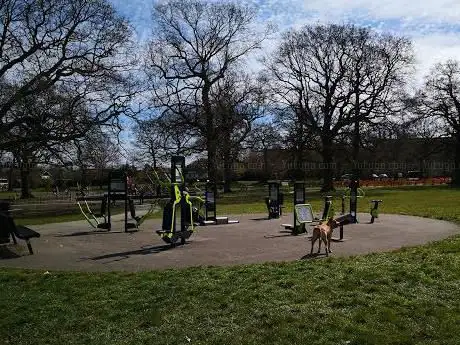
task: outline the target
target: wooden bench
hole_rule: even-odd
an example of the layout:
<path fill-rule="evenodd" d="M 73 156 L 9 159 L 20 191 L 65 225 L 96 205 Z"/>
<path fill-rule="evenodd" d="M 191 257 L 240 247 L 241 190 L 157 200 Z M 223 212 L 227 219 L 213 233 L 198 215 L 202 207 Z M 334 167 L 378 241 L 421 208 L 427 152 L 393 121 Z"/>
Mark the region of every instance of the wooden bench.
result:
<path fill-rule="evenodd" d="M 30 241 L 31 238 L 39 238 L 40 234 L 33 230 L 23 226 L 17 226 L 11 216 L 4 213 L 0 211 L 0 229 L 2 229 L 0 239 L 0 243 L 9 243 L 9 235 L 13 239 L 13 243 L 17 244 L 16 238 L 18 238 L 25 241 L 27 245 L 30 254 L 33 254 L 33 250 Z"/>

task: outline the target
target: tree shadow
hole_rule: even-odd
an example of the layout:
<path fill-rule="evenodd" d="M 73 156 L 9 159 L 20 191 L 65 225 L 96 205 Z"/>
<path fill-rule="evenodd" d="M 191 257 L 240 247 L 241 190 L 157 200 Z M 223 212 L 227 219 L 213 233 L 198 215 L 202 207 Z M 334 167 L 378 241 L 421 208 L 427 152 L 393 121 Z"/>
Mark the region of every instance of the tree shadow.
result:
<path fill-rule="evenodd" d="M 327 258 L 328 257 L 324 254 L 326 253 L 314 253 L 312 254 L 308 253 L 300 258 L 300 260 L 318 260 L 323 258 Z"/>
<path fill-rule="evenodd" d="M 265 235 L 264 238 L 267 239 L 277 238 L 284 237 L 291 237 L 294 235 L 288 234 L 284 234 L 282 235 Z"/>
<path fill-rule="evenodd" d="M 17 258 L 22 256 L 15 250 L 10 246 L 15 246 L 11 244 L 7 245 L 4 245 L 0 246 L 0 259 L 12 259 Z"/>
<path fill-rule="evenodd" d="M 95 231 L 90 231 L 76 232 L 68 234 L 61 234 L 53 236 L 55 237 L 74 237 L 78 236 L 97 235 L 115 234 L 126 233 L 123 231 L 115 231 L 99 230 L 101 231 L 93 230 Z M 133 232 L 129 232 L 127 233 L 131 233 Z"/>
<path fill-rule="evenodd" d="M 135 250 L 131 251 L 118 252 L 114 253 L 106 254 L 94 257 L 84 258 L 81 260 L 88 260 L 97 261 L 107 259 L 117 259 L 115 261 L 119 261 L 124 259 L 128 259 L 130 256 L 137 255 L 147 255 L 160 253 L 168 250 L 174 248 L 174 247 L 169 244 L 164 245 L 150 246 Z"/>
<path fill-rule="evenodd" d="M 293 235 L 291 230 L 281 230 L 279 231 L 280 235 L 265 235 L 264 238 L 268 239 L 272 238 L 287 237 L 302 237 L 311 238 L 311 236 L 309 236 L 305 233 L 300 234 L 296 235 Z"/>

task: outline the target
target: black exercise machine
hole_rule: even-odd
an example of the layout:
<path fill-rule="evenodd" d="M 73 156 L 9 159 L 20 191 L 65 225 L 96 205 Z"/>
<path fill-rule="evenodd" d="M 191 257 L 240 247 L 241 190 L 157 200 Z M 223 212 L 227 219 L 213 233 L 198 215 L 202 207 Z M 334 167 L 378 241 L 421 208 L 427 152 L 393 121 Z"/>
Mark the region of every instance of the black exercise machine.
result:
<path fill-rule="evenodd" d="M 341 216 L 335 219 L 339 224 L 339 237 L 331 239 L 338 242 L 344 241 L 344 225 L 353 224 L 358 223 L 357 217 L 357 213 L 358 199 L 364 196 L 364 191 L 359 188 L 359 179 L 352 179 L 349 184 L 347 192 L 342 195 Z M 346 213 L 345 208 L 345 201 L 348 197 L 350 198 L 349 207 L 349 211 L 350 212 Z"/>
<path fill-rule="evenodd" d="M 217 204 L 216 200 L 217 192 L 217 184 L 213 182 L 207 181 L 206 186 L 204 198 L 204 219 L 200 220 L 200 225 L 204 226 L 215 225 L 230 224 L 234 224 L 239 223 L 239 220 L 229 220 L 229 218 L 225 216 L 217 216 Z"/>
<path fill-rule="evenodd" d="M 342 208 L 341 212 L 343 216 L 346 213 L 345 208 L 345 199 L 348 198 L 350 199 L 349 206 L 349 210 L 348 214 L 349 214 L 353 223 L 358 223 L 357 217 L 357 213 L 358 199 L 364 197 L 364 192 L 359 186 L 359 179 L 354 179 L 350 181 L 350 183 L 347 192 L 342 195 Z"/>
<path fill-rule="evenodd" d="M 293 201 L 294 205 L 293 220 L 293 224 L 282 224 L 283 227 L 288 230 L 291 230 L 293 235 L 297 235 L 306 232 L 306 223 L 312 223 L 314 220 L 312 209 L 310 204 L 306 204 L 305 182 L 294 182 L 294 190 Z"/>
<path fill-rule="evenodd" d="M 77 203 L 82 213 L 90 225 L 96 229 L 112 231 L 112 209 L 117 201 L 122 201 L 124 209 L 124 232 L 129 232 L 138 231 L 140 225 L 148 214 L 153 210 L 153 205 L 143 217 L 137 217 L 134 203 L 134 199 L 139 199 L 143 201 L 145 199 L 157 199 L 161 197 L 157 195 L 152 196 L 136 195 L 129 195 L 128 176 L 127 172 L 123 170 L 112 170 L 109 174 L 109 181 L 107 189 L 107 193 L 101 196 L 81 196 L 77 197 Z M 100 213 L 93 213 L 89 206 L 88 201 L 101 201 Z"/>
<path fill-rule="evenodd" d="M 284 200 L 284 194 L 280 190 L 280 183 L 277 181 L 268 181 L 268 197 L 265 198 L 265 201 L 268 213 L 268 219 L 276 219 L 282 217 L 282 211 Z"/>

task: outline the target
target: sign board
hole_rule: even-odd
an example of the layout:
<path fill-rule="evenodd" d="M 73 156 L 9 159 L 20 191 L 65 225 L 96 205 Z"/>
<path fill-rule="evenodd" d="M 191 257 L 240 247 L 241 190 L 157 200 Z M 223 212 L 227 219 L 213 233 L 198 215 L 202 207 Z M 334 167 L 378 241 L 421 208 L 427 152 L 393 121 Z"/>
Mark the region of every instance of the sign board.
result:
<path fill-rule="evenodd" d="M 272 201 L 278 200 L 279 191 L 279 187 L 278 184 L 273 183 L 268 185 L 270 186 L 269 190 L 269 199 Z"/>
<path fill-rule="evenodd" d="M 208 202 L 210 203 L 214 203 L 215 201 L 215 197 L 213 192 L 208 191 L 205 197 Z"/>
<path fill-rule="evenodd" d="M 312 208 L 310 204 L 297 204 L 299 205 L 295 205 L 295 212 L 297 220 L 300 224 L 313 222 L 314 218 Z"/>
<path fill-rule="evenodd" d="M 124 192 L 125 190 L 125 182 L 122 180 L 117 179 L 113 179 L 112 181 L 111 179 L 111 183 L 110 187 L 112 192 Z"/>

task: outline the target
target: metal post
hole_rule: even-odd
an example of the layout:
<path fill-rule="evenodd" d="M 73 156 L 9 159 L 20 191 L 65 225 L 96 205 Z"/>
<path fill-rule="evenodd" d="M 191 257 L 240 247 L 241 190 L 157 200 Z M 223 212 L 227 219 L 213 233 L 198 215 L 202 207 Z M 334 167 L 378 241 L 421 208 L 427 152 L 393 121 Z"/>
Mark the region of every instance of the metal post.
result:
<path fill-rule="evenodd" d="M 280 214 L 280 195 L 279 191 L 280 187 L 279 183 L 276 181 L 269 181 L 268 184 L 268 199 L 267 208 L 268 206 L 269 219 L 274 218 L 279 218 Z"/>
<path fill-rule="evenodd" d="M 327 217 L 330 211 L 330 209 L 332 205 L 332 196 L 326 196 L 324 200 L 325 200 L 324 208 L 322 218 L 322 220 L 326 220 Z"/>
<path fill-rule="evenodd" d="M 127 220 L 128 214 L 128 187 L 127 180 L 128 180 L 126 171 L 123 174 L 122 172 L 122 177 L 124 181 L 124 204 L 125 208 L 124 212 L 125 212 L 124 218 L 124 222 L 125 232 L 128 232 L 128 218 Z"/>
<path fill-rule="evenodd" d="M 294 185 L 294 211 L 293 209 L 294 223 L 293 221 L 294 231 L 298 232 L 297 231 L 297 221 L 295 211 L 295 205 L 300 204 L 304 204 L 306 200 L 305 189 L 305 183 L 303 182 L 295 182 Z"/>
<path fill-rule="evenodd" d="M 112 178 L 113 173 L 112 170 L 109 174 L 109 177 L 108 186 L 106 198 L 107 198 L 107 217 L 108 231 L 111 231 L 111 190 Z"/>
<path fill-rule="evenodd" d="M 359 180 L 355 179 L 353 179 L 350 183 L 350 213 L 353 219 L 353 223 L 357 223 L 357 195 L 358 197 L 357 192 L 359 185 Z"/>

